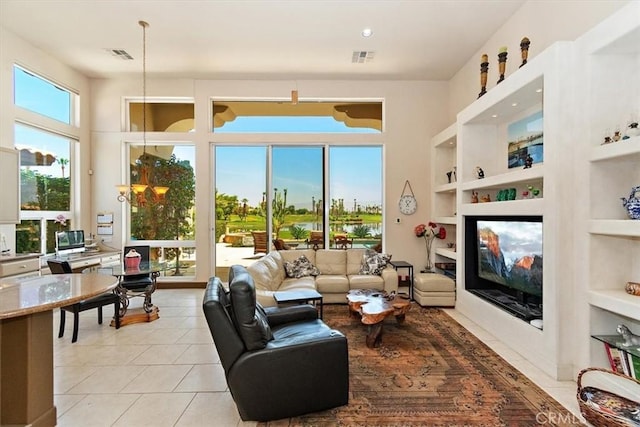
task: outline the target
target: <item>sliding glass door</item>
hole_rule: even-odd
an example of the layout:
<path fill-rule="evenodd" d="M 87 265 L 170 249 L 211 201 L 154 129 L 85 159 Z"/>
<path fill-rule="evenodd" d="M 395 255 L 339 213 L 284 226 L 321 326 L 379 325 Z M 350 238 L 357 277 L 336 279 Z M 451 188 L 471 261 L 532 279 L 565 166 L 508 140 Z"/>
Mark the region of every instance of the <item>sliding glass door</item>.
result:
<path fill-rule="evenodd" d="M 302 147 L 298 146 L 290 147 L 277 146 L 272 148 L 272 204 L 273 208 L 272 218 L 274 237 L 282 240 L 290 246 L 308 245 L 308 239 L 313 238 L 320 241 L 324 240 L 321 233 L 324 229 L 323 213 L 324 175 L 324 147 L 320 146 Z"/>
<path fill-rule="evenodd" d="M 336 246 L 336 238 L 345 237 L 348 247 L 361 247 L 374 248 L 382 242 L 382 146 L 331 146 L 329 150 L 329 211 L 331 238 L 332 246 Z"/>
<path fill-rule="evenodd" d="M 336 243 L 336 238 L 347 239 L 349 247 L 374 248 L 382 241 L 382 146 L 285 145 L 266 144 L 253 146 L 231 145 L 215 145 L 215 215 L 216 275 L 223 278 L 228 277 L 228 267 L 235 264 L 248 265 L 274 248 L 281 245 L 288 249 L 323 248 L 345 247 Z"/>

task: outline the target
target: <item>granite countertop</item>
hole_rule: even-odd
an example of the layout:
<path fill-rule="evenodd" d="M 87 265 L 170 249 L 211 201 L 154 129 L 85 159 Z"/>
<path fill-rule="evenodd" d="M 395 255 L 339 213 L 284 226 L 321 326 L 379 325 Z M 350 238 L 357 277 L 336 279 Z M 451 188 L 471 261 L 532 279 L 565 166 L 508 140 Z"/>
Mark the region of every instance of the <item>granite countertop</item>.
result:
<path fill-rule="evenodd" d="M 117 278 L 109 275 L 95 274 L 57 274 L 27 278 L 7 279 L 0 279 L 0 320 L 51 310 L 58 307 L 69 305 L 105 292 L 116 287 L 118 282 Z"/>

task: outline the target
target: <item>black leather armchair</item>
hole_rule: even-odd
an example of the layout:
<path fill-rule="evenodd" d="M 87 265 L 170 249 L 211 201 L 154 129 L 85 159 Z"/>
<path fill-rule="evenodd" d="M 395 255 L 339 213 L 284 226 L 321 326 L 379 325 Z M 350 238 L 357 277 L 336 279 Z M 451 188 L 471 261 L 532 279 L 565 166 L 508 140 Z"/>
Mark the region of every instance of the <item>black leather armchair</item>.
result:
<path fill-rule="evenodd" d="M 231 266 L 229 278 L 229 292 L 225 290 L 220 280 L 214 277 L 209 280 L 204 296 L 203 309 L 225 373 L 228 386 L 242 419 L 246 421 L 265 421 L 281 419 L 340 406 L 348 403 L 349 379 L 347 340 L 343 334 L 330 328 L 318 318 L 317 310 L 311 305 L 301 305 L 282 308 L 270 307 L 265 309 L 257 302 L 253 280 L 243 266 Z"/>

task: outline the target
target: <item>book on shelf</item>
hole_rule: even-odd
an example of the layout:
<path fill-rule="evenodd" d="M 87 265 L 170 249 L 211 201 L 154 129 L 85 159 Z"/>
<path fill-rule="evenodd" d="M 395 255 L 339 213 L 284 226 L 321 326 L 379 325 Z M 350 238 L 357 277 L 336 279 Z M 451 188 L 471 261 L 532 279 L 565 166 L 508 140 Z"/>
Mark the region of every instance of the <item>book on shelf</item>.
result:
<path fill-rule="evenodd" d="M 636 379 L 640 379 L 640 356 L 635 356 L 637 355 L 627 352 L 622 352 L 626 354 L 626 355 L 631 377 Z"/>
<path fill-rule="evenodd" d="M 618 372 L 636 379 L 640 379 L 640 356 L 611 345 L 605 342 L 604 345 L 610 365 L 612 371 Z"/>
<path fill-rule="evenodd" d="M 618 348 L 610 346 L 609 344 L 605 342 L 604 345 L 610 364 L 611 370 L 615 372 L 621 373 L 625 373 L 625 361 L 624 363 L 621 352 Z"/>

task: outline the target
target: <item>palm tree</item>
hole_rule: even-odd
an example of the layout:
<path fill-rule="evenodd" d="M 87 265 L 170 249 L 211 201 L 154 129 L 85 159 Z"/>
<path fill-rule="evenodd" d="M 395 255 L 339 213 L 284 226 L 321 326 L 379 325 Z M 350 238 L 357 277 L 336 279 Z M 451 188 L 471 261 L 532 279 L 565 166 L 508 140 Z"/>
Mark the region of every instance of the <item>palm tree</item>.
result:
<path fill-rule="evenodd" d="M 59 165 L 60 163 L 62 174 L 62 178 L 64 178 L 65 174 L 65 166 L 69 164 L 69 160 L 64 158 L 59 158 L 55 160 Z"/>

